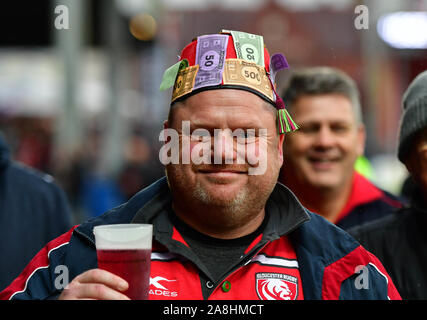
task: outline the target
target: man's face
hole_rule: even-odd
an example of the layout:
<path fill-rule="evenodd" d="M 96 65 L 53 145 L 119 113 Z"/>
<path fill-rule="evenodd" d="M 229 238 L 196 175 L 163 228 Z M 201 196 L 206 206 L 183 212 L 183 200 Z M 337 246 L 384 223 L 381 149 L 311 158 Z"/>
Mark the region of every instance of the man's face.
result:
<path fill-rule="evenodd" d="M 356 158 L 363 153 L 364 148 L 365 134 L 363 126 L 358 124 L 349 99 L 342 95 L 336 94 L 306 95 L 299 97 L 292 107 L 291 113 L 296 123 L 300 126 L 299 130 L 288 135 L 285 140 L 283 173 L 287 181 L 296 179 L 295 183 L 311 188 L 320 189 L 331 189 L 343 187 L 346 183 L 350 183 Z"/>
<path fill-rule="evenodd" d="M 408 170 L 413 178 L 417 183 L 420 187 L 423 194 L 427 197 L 427 129 L 425 129 L 417 135 L 414 141 L 410 152 L 407 159 L 405 160 L 405 164 Z"/>
<path fill-rule="evenodd" d="M 176 130 L 179 134 L 181 148 L 184 139 L 189 139 L 181 128 L 184 121 L 190 121 L 190 132 L 193 137 L 190 143 L 190 151 L 195 149 L 203 143 L 207 143 L 212 151 L 211 158 L 211 164 L 183 164 L 181 160 L 179 164 L 170 164 L 166 166 L 167 177 L 175 200 L 180 201 L 190 207 L 198 208 L 207 206 L 217 208 L 219 216 L 216 221 L 206 221 L 206 223 L 238 223 L 248 218 L 246 214 L 257 208 L 263 208 L 267 199 L 275 185 L 282 162 L 282 148 L 283 136 L 277 135 L 276 122 L 276 110 L 256 95 L 246 91 L 230 89 L 221 89 L 204 91 L 189 97 L 185 101 L 174 106 L 172 123 L 165 123 L 165 127 Z M 249 170 L 255 166 L 249 162 L 247 155 L 243 163 L 237 164 L 239 141 L 226 133 L 227 128 L 231 132 L 241 128 L 245 133 L 249 129 L 255 129 L 255 136 L 246 140 L 243 150 L 255 150 L 259 158 L 263 157 L 267 162 L 264 174 L 249 175 Z M 223 148 L 215 148 L 214 130 L 222 129 L 221 134 L 217 139 L 232 146 L 233 152 L 227 155 Z M 196 129 L 205 129 L 210 134 L 211 138 L 202 143 L 203 137 L 194 140 Z M 267 129 L 264 137 L 259 134 L 261 129 Z M 228 216 L 220 215 L 225 212 L 229 212 Z M 226 165 L 225 160 L 233 162 Z M 220 158 L 222 163 L 217 163 Z"/>

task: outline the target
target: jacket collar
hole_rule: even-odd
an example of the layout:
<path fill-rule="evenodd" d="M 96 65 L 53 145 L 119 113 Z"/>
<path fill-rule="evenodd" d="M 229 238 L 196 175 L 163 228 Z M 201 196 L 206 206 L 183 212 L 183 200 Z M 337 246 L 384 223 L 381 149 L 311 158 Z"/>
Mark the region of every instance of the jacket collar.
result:
<path fill-rule="evenodd" d="M 310 217 L 305 209 L 291 190 L 284 185 L 278 182 L 275 187 L 266 204 L 266 209 L 269 213 L 269 221 L 264 232 L 264 236 L 269 240 L 274 240 L 293 231 L 302 224 L 310 220 Z"/>
<path fill-rule="evenodd" d="M 157 240 L 163 243 L 171 239 L 173 232 L 173 227 L 169 219 L 167 214 L 170 209 L 172 197 L 166 178 L 163 177 L 137 194 L 125 204 L 111 210 L 103 215 L 84 223 L 74 230 L 81 235 L 94 245 L 93 227 L 97 225 L 125 223 L 149 223 L 154 225 L 153 232 Z M 265 229 L 263 238 L 267 240 L 273 240 L 291 232 L 299 226 L 310 219 L 310 217 L 306 210 L 291 191 L 281 183 L 277 183 L 267 202 L 266 207 L 270 217 Z"/>
<path fill-rule="evenodd" d="M 353 174 L 352 185 L 350 195 L 345 205 L 341 210 L 339 214 L 334 223 L 338 223 L 342 220 L 354 210 L 357 206 L 374 201 L 380 199 L 384 195 L 383 191 L 379 189 L 367 179 L 362 175 L 355 170 Z"/>
<path fill-rule="evenodd" d="M 242 265 L 264 246 L 269 242 L 289 233 L 305 222 L 310 220 L 309 215 L 290 190 L 280 183 L 277 183 L 266 204 L 266 211 L 269 217 L 263 233 L 255 239 L 247 248 L 238 265 Z M 172 195 L 166 183 L 165 186 L 145 205 L 139 209 L 132 220 L 132 223 L 149 223 L 153 224 L 153 234 L 158 243 L 167 248 L 170 252 L 175 253 L 195 263 L 202 272 L 209 278 L 213 280 L 212 276 L 210 272 L 195 253 L 190 248 L 182 236 L 173 225 L 170 219 L 170 215 L 172 202 Z"/>
<path fill-rule="evenodd" d="M 292 231 L 300 225 L 311 219 L 305 209 L 293 193 L 287 187 L 280 183 L 277 183 L 267 202 L 266 206 L 269 216 L 269 220 L 264 231 L 264 238 L 268 240 L 273 240 Z M 162 215 L 163 222 L 168 221 L 167 213 L 170 208 L 172 200 L 171 192 L 165 182 L 164 187 L 148 203 L 138 210 L 131 223 L 152 223 L 154 218 Z M 161 233 L 167 233 L 171 234 L 173 231 L 171 224 L 170 223 L 157 223 L 154 230 Z"/>

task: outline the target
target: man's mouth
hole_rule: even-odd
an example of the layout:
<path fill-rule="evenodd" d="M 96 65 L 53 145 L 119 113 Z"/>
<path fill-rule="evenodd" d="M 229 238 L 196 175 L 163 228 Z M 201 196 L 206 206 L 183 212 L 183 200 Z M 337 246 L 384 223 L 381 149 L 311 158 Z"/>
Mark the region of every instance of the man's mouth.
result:
<path fill-rule="evenodd" d="M 307 158 L 309 162 L 315 169 L 320 170 L 328 170 L 332 168 L 335 164 L 339 162 L 339 157 L 326 157 L 314 156 L 310 156 Z"/>
<path fill-rule="evenodd" d="M 202 175 L 218 178 L 225 178 L 223 179 L 229 178 L 233 178 L 240 175 L 247 174 L 247 170 L 240 169 L 224 168 L 202 168 L 204 169 L 199 169 L 198 172 L 204 174 Z"/>

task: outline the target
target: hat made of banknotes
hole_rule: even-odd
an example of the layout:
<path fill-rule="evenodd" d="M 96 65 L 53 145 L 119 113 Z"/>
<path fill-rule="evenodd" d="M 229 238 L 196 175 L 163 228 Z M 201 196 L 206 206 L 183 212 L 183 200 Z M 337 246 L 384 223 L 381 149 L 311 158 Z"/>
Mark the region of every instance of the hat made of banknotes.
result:
<path fill-rule="evenodd" d="M 257 95 L 274 106 L 278 110 L 279 133 L 291 132 L 299 128 L 290 116 L 281 97 L 276 93 L 275 78 L 278 71 L 289 67 L 285 57 L 279 53 L 270 57 L 268 50 L 264 47 L 263 36 L 237 31 L 223 30 L 218 34 L 203 35 L 196 38 L 182 50 L 179 61 L 165 71 L 161 85 L 159 90 L 165 90 L 173 86 L 171 103 L 184 99 L 201 91 L 227 88 L 245 90 Z"/>

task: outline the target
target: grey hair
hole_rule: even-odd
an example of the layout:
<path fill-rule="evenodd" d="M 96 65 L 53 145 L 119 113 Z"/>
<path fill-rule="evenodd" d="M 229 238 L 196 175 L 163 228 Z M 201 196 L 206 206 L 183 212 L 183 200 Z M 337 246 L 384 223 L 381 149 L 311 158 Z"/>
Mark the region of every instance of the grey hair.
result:
<path fill-rule="evenodd" d="M 282 97 L 287 107 L 291 110 L 293 105 L 297 99 L 304 95 L 338 94 L 342 95 L 349 99 L 353 108 L 354 114 L 358 123 L 361 124 L 363 123 L 359 92 L 355 81 L 343 72 L 335 68 L 327 67 L 315 67 L 302 69 L 293 73 L 288 81 L 286 86 L 283 91 Z"/>

